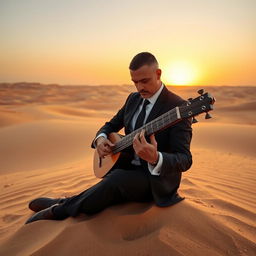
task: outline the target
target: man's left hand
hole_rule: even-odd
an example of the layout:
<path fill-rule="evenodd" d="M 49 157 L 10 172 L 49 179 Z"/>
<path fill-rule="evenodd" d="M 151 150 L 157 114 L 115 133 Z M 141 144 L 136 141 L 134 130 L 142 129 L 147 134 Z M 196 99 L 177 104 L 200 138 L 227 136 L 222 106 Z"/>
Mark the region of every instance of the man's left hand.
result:
<path fill-rule="evenodd" d="M 150 137 L 150 143 L 147 142 L 145 136 L 145 130 L 142 130 L 141 133 L 136 134 L 133 141 L 133 147 L 135 151 L 135 152 L 139 157 L 148 162 L 151 164 L 156 164 L 158 160 L 159 154 L 158 156 L 157 146 L 157 142 L 155 139 L 155 137 L 153 133 Z"/>

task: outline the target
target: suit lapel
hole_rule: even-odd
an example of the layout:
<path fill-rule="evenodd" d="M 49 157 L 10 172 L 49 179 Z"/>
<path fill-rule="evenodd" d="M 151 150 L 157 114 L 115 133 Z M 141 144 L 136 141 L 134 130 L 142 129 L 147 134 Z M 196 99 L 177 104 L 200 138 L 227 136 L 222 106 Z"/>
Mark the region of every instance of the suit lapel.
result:
<path fill-rule="evenodd" d="M 131 103 L 129 106 L 130 110 L 129 108 L 129 113 L 127 118 L 126 121 L 127 125 L 129 125 L 132 118 L 135 112 L 143 100 L 140 96 L 134 101 L 136 102 Z"/>

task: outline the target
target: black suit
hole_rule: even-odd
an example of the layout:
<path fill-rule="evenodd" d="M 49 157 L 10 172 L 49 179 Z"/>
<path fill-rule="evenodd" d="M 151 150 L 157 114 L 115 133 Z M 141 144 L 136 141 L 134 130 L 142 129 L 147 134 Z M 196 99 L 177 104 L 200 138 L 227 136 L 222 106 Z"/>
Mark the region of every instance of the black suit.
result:
<path fill-rule="evenodd" d="M 191 124 L 190 120 L 185 120 L 155 135 L 158 146 L 158 151 L 162 153 L 163 157 L 163 163 L 160 176 L 150 175 L 150 183 L 155 203 L 160 206 L 167 206 L 176 202 L 176 193 L 180 183 L 181 176 L 181 172 L 188 170 L 192 163 L 192 156 L 190 152 L 190 145 L 192 134 Z M 124 127 L 126 135 L 131 132 L 130 123 L 134 113 L 141 102 L 141 98 L 139 93 L 131 93 L 127 99 L 124 105 L 115 116 L 98 131 L 96 136 L 101 133 L 105 133 L 108 134 L 112 132 L 117 132 Z M 148 117 L 146 122 L 150 121 L 173 108 L 182 104 L 184 100 L 164 87 Z M 149 172 L 145 161 L 141 159 L 141 163 L 145 171 Z M 131 152 L 131 157 L 133 156 L 133 152 Z"/>
<path fill-rule="evenodd" d="M 125 151 L 123 160 L 118 161 L 110 173 L 103 178 L 102 181 L 78 195 L 67 199 L 63 206 L 55 211 L 61 215 L 76 216 L 80 211 L 88 214 L 97 212 L 110 205 L 128 200 L 131 201 L 138 201 L 153 200 L 159 206 L 167 206 L 178 202 L 183 199 L 178 195 L 177 191 L 179 187 L 181 178 L 181 173 L 189 169 L 192 163 L 192 157 L 190 151 L 190 144 L 192 136 L 191 120 L 184 120 L 154 135 L 158 144 L 158 151 L 162 153 L 163 161 L 160 176 L 151 175 L 147 166 L 147 162 L 141 159 L 141 167 L 132 166 L 130 162 L 135 154 L 131 146 Z M 119 132 L 124 126 L 125 134 L 132 132 L 130 122 L 135 112 L 142 100 L 138 92 L 129 95 L 124 105 L 112 119 L 108 122 L 97 132 L 96 136 L 101 133 L 109 134 L 112 132 Z M 148 117 L 146 122 L 150 121 L 173 108 L 182 104 L 184 100 L 164 87 L 153 107 Z"/>

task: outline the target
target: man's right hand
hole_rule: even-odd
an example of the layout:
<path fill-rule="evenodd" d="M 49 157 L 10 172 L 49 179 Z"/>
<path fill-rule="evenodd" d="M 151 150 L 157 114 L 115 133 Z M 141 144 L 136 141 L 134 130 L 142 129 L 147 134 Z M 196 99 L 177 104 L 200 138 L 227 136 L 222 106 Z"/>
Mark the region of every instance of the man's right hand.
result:
<path fill-rule="evenodd" d="M 112 147 L 115 145 L 109 141 L 111 140 L 109 140 L 104 137 L 100 137 L 96 140 L 95 145 L 96 143 L 96 149 L 100 157 L 104 158 L 104 157 L 112 152 L 111 147 Z"/>

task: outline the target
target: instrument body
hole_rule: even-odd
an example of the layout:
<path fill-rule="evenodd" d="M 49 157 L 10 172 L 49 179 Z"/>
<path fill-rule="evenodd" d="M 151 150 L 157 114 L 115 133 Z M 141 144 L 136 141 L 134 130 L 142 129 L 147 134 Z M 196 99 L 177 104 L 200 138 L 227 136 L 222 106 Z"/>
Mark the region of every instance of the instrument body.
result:
<path fill-rule="evenodd" d="M 94 163 L 93 167 L 95 174 L 96 177 L 101 178 L 105 176 L 108 172 L 108 171 L 112 169 L 112 168 L 115 164 L 119 158 L 121 152 L 115 153 L 117 154 L 112 154 L 108 155 L 103 158 L 100 158 L 98 154 L 97 150 L 95 150 L 94 157 Z M 121 140 L 122 137 L 123 136 L 116 133 L 111 133 L 110 135 L 109 133 L 108 139 L 114 144 Z"/>

